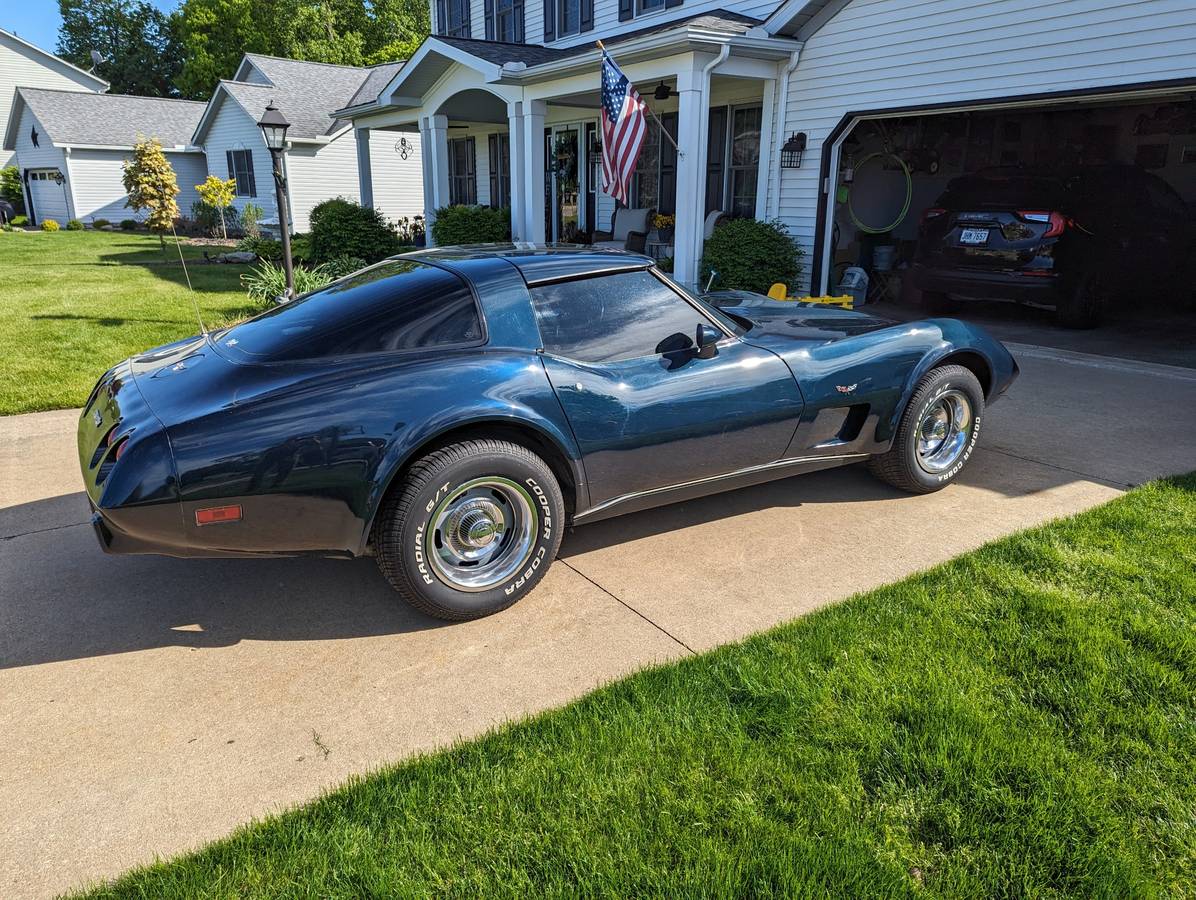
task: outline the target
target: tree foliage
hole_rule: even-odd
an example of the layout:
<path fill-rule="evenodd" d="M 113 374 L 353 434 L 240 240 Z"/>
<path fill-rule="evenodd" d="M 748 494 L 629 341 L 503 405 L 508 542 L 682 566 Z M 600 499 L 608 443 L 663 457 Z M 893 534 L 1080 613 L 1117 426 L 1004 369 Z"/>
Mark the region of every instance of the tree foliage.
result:
<path fill-rule="evenodd" d="M 184 61 L 176 83 L 183 96 L 206 100 L 220 78 L 231 78 L 244 52 L 251 52 L 326 63 L 360 65 L 407 58 L 429 32 L 429 8 L 425 0 L 374 0 L 369 4 L 356 0 L 295 0 L 267 2 L 260 0 L 185 0 L 176 15 L 175 27 Z"/>
<path fill-rule="evenodd" d="M 222 237 L 227 238 L 227 229 L 225 219 L 225 210 L 234 202 L 236 179 L 221 179 L 217 176 L 210 174 L 202 184 L 196 185 L 196 189 L 202 202 L 219 211 Z"/>
<path fill-rule="evenodd" d="M 177 96 L 176 80 L 180 70 L 180 54 L 176 39 L 177 17 L 164 13 L 146 0 L 57 0 L 62 19 L 57 48 L 58 54 L 80 68 L 94 70 L 96 75 L 110 82 L 112 93 L 148 96 Z M 102 61 L 95 65 L 91 57 L 93 49 L 102 55 Z"/>
<path fill-rule="evenodd" d="M 128 195 L 126 206 L 137 212 L 145 211 L 147 215 L 146 224 L 160 236 L 169 231 L 180 214 L 176 199 L 179 192 L 176 175 L 158 140 L 154 138 L 137 142 L 134 147 L 133 156 L 123 163 L 123 185 Z"/>

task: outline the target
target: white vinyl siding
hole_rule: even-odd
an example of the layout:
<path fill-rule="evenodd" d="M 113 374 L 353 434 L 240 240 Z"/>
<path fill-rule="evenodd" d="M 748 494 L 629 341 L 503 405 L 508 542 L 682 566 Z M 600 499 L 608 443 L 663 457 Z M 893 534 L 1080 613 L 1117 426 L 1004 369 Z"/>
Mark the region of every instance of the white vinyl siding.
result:
<path fill-rule="evenodd" d="M 60 60 L 40 54 L 5 34 L 0 34 L 0 141 L 2 141 L 12 109 L 14 92 L 17 86 L 80 91 L 103 92 L 105 86 L 99 80 L 74 69 Z M 12 163 L 12 152 L 0 149 L 0 168 Z"/>
<path fill-rule="evenodd" d="M 959 0 L 854 0 L 807 40 L 785 101 L 786 131 L 805 131 L 809 143 L 801 169 L 784 171 L 780 178 L 779 210 L 790 231 L 809 252 L 814 237 L 819 196 L 819 163 L 823 140 L 847 112 L 929 104 L 971 102 L 1014 95 L 1073 90 L 1196 76 L 1196 7 L 1188 0 L 1148 0 L 1130 3 L 1107 0 L 1067 0 L 1046 4 L 1032 0 L 995 0 L 981 4 Z"/>
<path fill-rule="evenodd" d="M 290 200 L 294 222 L 293 231 L 304 232 L 309 231 L 309 216 L 312 209 L 325 200 L 339 196 L 356 200 L 360 198 L 355 139 L 351 129 L 329 144 L 293 144 L 286 154 L 286 166 Z M 272 179 L 268 184 L 273 189 Z"/>
<path fill-rule="evenodd" d="M 269 154 L 257 123 L 233 99 L 222 95 L 218 101 L 220 105 L 208 130 L 204 144 L 208 172 L 222 179 L 230 178 L 226 151 L 236 149 L 249 149 L 252 153 L 253 170 L 257 197 L 236 197 L 233 205 L 240 211 L 250 202 L 263 209 L 265 219 L 277 216 L 274 186 Z"/>
<path fill-rule="evenodd" d="M 717 0 L 686 0 L 681 5 L 666 9 L 655 10 L 637 15 L 628 21 L 620 22 L 618 16 L 618 0 L 594 0 L 594 29 L 565 37 L 548 43 L 552 47 L 566 47 L 584 43 L 591 43 L 598 38 L 607 39 L 623 33 L 650 27 L 654 28 L 672 21 L 716 10 L 725 10 L 763 20 L 779 6 L 779 0 L 742 0 L 738 2 L 721 2 Z M 527 0 L 527 43 L 543 43 L 543 3 L 551 0 Z"/>
<path fill-rule="evenodd" d="M 97 218 L 103 218 L 115 223 L 127 218 L 141 218 L 144 214 L 136 214 L 126 206 L 127 195 L 123 186 L 123 162 L 132 155 L 129 150 L 95 150 L 73 149 L 69 161 L 69 175 L 75 203 L 75 217 L 87 222 Z M 206 178 L 206 164 L 203 154 L 167 152 L 166 156 L 175 172 L 180 191 L 176 198 L 181 215 L 190 217 L 192 204 L 199 199 L 195 186 Z"/>
<path fill-rule="evenodd" d="M 30 109 L 26 105 L 22 112 L 16 143 L 16 152 L 23 175 L 26 170 L 57 170 L 66 175 L 64 152 L 60 149 L 53 147 L 49 137 Z M 33 194 L 33 214 L 39 223 L 45 218 L 54 218 L 64 225 L 69 217 L 67 207 L 65 188 L 51 181 L 30 182 L 30 189 Z M 31 134 L 35 128 L 39 136 L 38 147 L 33 146 Z"/>
<path fill-rule="evenodd" d="M 410 218 L 424 215 L 420 138 L 418 132 L 400 132 L 375 130 L 370 133 L 370 153 L 374 206 L 393 222 L 405 217 Z M 408 143 L 407 160 L 402 159 L 395 145 L 404 137 Z"/>

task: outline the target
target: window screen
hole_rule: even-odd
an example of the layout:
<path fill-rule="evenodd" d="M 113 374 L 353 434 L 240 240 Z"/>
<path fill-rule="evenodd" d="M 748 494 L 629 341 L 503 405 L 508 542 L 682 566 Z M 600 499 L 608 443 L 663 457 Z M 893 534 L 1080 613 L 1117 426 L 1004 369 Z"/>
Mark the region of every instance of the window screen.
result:
<path fill-rule="evenodd" d="M 698 323 L 709 324 L 709 320 L 675 292 L 646 270 L 641 270 L 535 287 L 531 290 L 544 350 L 552 354 L 584 362 L 598 363 L 658 355 L 657 346 L 666 338 L 679 332 L 693 339 Z"/>
<path fill-rule="evenodd" d="M 311 359 L 472 343 L 482 339 L 482 326 L 477 307 L 467 286 L 456 275 L 427 264 L 397 259 L 378 264 L 231 328 L 216 340 L 223 349 L 268 361 Z"/>
<path fill-rule="evenodd" d="M 257 197 L 252 158 L 252 151 L 248 149 L 226 150 L 226 158 L 228 169 L 228 178 L 236 181 L 236 195 L 242 197 Z"/>

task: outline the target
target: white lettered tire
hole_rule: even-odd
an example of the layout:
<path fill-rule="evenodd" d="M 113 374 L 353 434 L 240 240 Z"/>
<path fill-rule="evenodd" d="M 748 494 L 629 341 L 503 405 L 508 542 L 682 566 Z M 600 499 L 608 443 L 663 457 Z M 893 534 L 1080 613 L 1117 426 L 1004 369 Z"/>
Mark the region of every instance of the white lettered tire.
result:
<path fill-rule="evenodd" d="M 374 532 L 375 555 L 380 569 L 392 586 L 414 607 L 432 616 L 459 621 L 487 616 L 509 607 L 532 589 L 544 575 L 557 553 L 564 525 L 564 507 L 559 486 L 548 465 L 528 449 L 507 441 L 480 438 L 449 445 L 429 453 L 410 468 L 402 484 L 391 493 L 380 514 Z"/>
<path fill-rule="evenodd" d="M 944 488 L 958 476 L 972 456 L 980 435 L 984 400 L 983 390 L 973 372 L 962 366 L 948 365 L 933 369 L 919 382 L 903 414 L 891 450 L 870 459 L 867 465 L 873 474 L 899 489 L 913 493 L 930 493 Z"/>

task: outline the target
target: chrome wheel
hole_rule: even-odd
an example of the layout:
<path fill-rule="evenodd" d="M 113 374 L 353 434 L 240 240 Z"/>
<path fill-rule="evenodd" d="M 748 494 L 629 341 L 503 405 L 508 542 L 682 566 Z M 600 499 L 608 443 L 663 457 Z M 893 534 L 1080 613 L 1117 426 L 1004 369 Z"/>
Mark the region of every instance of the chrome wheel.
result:
<path fill-rule="evenodd" d="M 947 470 L 957 462 L 965 450 L 970 436 L 973 419 L 971 405 L 967 397 L 959 390 L 949 390 L 938 396 L 924 413 L 917 430 L 917 456 L 919 464 L 925 471 L 936 474 Z"/>
<path fill-rule="evenodd" d="M 496 475 L 473 480 L 463 485 L 440 503 L 432 513 L 426 538 L 426 555 L 436 575 L 454 589 L 473 592 L 487 590 L 507 580 L 526 562 L 531 554 L 537 527 L 537 511 L 530 494 L 516 482 Z"/>

